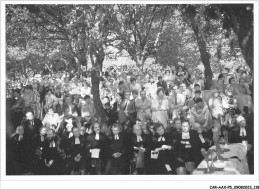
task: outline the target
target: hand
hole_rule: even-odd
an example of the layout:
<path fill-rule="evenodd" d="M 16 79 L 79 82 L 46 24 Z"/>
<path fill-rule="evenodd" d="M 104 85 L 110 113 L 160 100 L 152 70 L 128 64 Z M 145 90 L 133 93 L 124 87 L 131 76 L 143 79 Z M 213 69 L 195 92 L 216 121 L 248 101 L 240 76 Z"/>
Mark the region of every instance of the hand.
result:
<path fill-rule="evenodd" d="M 162 149 L 166 150 L 164 149 L 166 149 L 170 150 L 171 148 L 171 146 L 166 145 L 162 145 Z"/>
<path fill-rule="evenodd" d="M 247 144 L 247 151 L 250 151 L 252 147 L 252 145 L 251 144 Z"/>
<path fill-rule="evenodd" d="M 147 150 L 145 148 L 141 147 L 140 146 L 139 152 L 145 152 Z"/>

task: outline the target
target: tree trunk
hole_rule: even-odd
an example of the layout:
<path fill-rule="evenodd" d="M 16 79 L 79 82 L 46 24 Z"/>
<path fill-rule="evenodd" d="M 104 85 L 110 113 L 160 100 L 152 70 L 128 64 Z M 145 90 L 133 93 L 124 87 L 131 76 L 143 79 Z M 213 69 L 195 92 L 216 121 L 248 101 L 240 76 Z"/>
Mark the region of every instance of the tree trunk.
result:
<path fill-rule="evenodd" d="M 212 80 L 213 74 L 211 69 L 210 60 L 210 55 L 207 51 L 206 47 L 206 43 L 201 33 L 197 24 L 196 23 L 195 18 L 191 19 L 191 25 L 193 30 L 196 37 L 199 48 L 200 53 L 202 62 L 204 66 L 205 70 L 204 69 L 205 81 L 205 88 L 206 90 L 210 89 L 210 88 L 212 84 Z"/>
<path fill-rule="evenodd" d="M 240 49 L 241 47 L 242 54 L 248 66 L 250 67 L 251 71 L 253 71 L 254 67 L 254 47 L 253 38 L 254 34 L 253 31 L 254 27 L 253 22 L 253 8 L 254 8 L 252 4 L 247 4 L 231 5 L 225 4 L 227 5 L 221 5 L 221 10 L 226 14 L 226 18 L 229 22 L 229 24 L 233 29 L 238 38 Z"/>
<path fill-rule="evenodd" d="M 100 68 L 102 68 L 102 64 L 103 64 L 104 57 L 102 58 L 97 58 L 95 62 L 95 67 L 92 68 L 91 75 L 91 79 L 92 87 L 91 92 L 92 90 L 94 104 L 96 111 L 98 117 L 101 125 L 100 125 L 102 128 L 103 124 L 106 124 L 107 122 L 107 121 L 103 105 L 100 99 L 100 93 L 99 89 L 100 79 Z"/>

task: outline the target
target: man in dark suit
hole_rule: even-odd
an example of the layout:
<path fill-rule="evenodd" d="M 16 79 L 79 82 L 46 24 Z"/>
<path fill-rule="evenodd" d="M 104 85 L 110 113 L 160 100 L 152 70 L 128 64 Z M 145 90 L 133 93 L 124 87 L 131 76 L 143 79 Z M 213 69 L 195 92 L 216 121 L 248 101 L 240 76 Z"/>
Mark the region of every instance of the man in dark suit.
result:
<path fill-rule="evenodd" d="M 60 151 L 60 144 L 59 140 L 56 136 L 55 131 L 52 129 L 50 129 L 46 131 L 47 136 L 47 140 L 44 146 L 43 147 L 42 156 L 45 166 L 45 170 L 44 174 L 49 175 L 62 175 L 62 169 L 64 168 L 61 164 L 64 162 L 61 162 Z"/>
<path fill-rule="evenodd" d="M 13 171 L 13 175 L 23 175 L 27 173 L 31 172 L 31 166 L 30 168 L 32 158 L 31 149 L 32 149 L 31 144 L 32 146 L 32 141 L 30 141 L 30 138 L 24 132 L 24 128 L 22 125 L 18 125 L 16 129 L 16 133 L 11 136 L 10 143 L 11 155 L 10 157 L 12 161 L 12 166 L 14 170 Z"/>
<path fill-rule="evenodd" d="M 71 174 L 79 174 L 79 173 L 83 175 L 85 172 L 85 166 L 86 162 L 85 157 L 86 156 L 85 143 L 84 136 L 80 135 L 80 129 L 76 126 L 75 125 L 72 129 L 73 136 L 70 138 L 68 140 L 67 146 L 65 150 L 66 152 L 67 157 L 69 157 L 72 168 L 71 169 Z"/>
<path fill-rule="evenodd" d="M 107 160 L 106 152 L 107 150 L 107 137 L 104 133 L 100 132 L 100 127 L 98 123 L 94 123 L 93 126 L 93 133 L 87 136 L 86 148 L 87 152 L 87 159 L 91 162 L 88 164 L 91 164 L 91 172 L 89 172 L 93 175 L 101 175 L 105 168 L 105 167 Z"/>
<path fill-rule="evenodd" d="M 120 133 L 120 127 L 117 123 L 112 126 L 112 134 L 109 135 L 108 140 L 108 145 L 109 145 L 107 154 L 108 154 L 107 174 L 118 175 L 126 174 L 126 166 L 127 160 L 126 153 L 127 149 L 126 142 L 127 144 L 124 134 Z"/>
<path fill-rule="evenodd" d="M 133 133 L 131 134 L 130 141 L 130 145 L 131 163 L 134 171 L 131 171 L 131 173 L 144 174 L 149 174 L 150 160 L 150 155 L 152 143 L 152 136 L 148 134 L 144 134 L 142 131 L 142 130 L 141 126 L 137 125 L 136 124 L 133 128 Z"/>
<path fill-rule="evenodd" d="M 40 130 L 43 125 L 40 119 L 36 118 L 34 118 L 34 116 L 32 112 L 30 111 L 26 113 L 26 117 L 22 122 L 23 127 L 24 125 L 24 129 L 25 135 L 26 133 L 29 137 L 34 138 L 35 136 L 40 134 Z"/>

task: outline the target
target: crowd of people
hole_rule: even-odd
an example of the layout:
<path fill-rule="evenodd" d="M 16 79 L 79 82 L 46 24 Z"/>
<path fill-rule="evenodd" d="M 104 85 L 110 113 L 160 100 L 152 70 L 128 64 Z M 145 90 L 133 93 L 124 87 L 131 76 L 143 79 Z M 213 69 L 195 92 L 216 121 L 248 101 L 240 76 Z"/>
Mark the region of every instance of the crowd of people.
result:
<path fill-rule="evenodd" d="M 191 174 L 204 158 L 202 152 L 214 145 L 214 134 L 218 131 L 220 143 L 242 143 L 246 145 L 250 173 L 254 172 L 253 149 L 254 124 L 253 119 L 253 77 L 251 73 L 242 68 L 238 68 L 231 72 L 229 69 L 224 69 L 213 82 L 210 88 L 206 87 L 204 74 L 199 70 L 188 68 L 180 65 L 175 67 L 151 67 L 140 73 L 136 67 L 124 66 L 120 68 L 113 66 L 107 68 L 101 73 L 100 90 L 100 98 L 104 108 L 107 122 L 102 123 L 94 103 L 89 72 L 52 72 L 46 67 L 42 72 L 30 77 L 22 83 L 19 79 L 12 81 L 14 87 L 10 96 L 7 100 L 7 126 L 9 130 L 7 141 L 7 175 L 109 175 L 144 174 L 148 175 L 161 174 Z"/>

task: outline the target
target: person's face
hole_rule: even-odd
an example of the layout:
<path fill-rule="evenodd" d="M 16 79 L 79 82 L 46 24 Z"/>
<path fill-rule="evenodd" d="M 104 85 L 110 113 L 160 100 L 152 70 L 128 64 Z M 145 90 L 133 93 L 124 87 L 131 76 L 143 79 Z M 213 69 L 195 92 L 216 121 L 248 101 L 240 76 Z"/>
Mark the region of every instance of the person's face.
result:
<path fill-rule="evenodd" d="M 133 97 L 135 100 L 138 96 L 138 94 L 134 93 L 133 92 Z"/>
<path fill-rule="evenodd" d="M 84 117 L 86 121 L 90 121 L 91 119 L 91 117 L 89 113 L 87 113 Z"/>
<path fill-rule="evenodd" d="M 133 80 L 132 83 L 134 86 L 136 84 L 136 80 Z"/>
<path fill-rule="evenodd" d="M 245 84 L 245 80 L 243 79 L 241 79 L 240 82 L 241 85 L 244 85 Z"/>
<path fill-rule="evenodd" d="M 240 127 L 244 127 L 242 128 L 246 127 L 246 122 L 247 121 L 243 120 L 239 123 Z"/>
<path fill-rule="evenodd" d="M 135 135 L 136 134 L 138 136 L 140 136 L 142 133 L 142 128 L 139 126 L 135 126 L 133 131 Z"/>
<path fill-rule="evenodd" d="M 159 78 L 159 82 L 162 82 L 162 78 Z"/>
<path fill-rule="evenodd" d="M 21 95 L 19 93 L 15 92 L 14 93 L 14 97 L 19 97 Z"/>
<path fill-rule="evenodd" d="M 159 91 L 158 93 L 158 97 L 163 98 L 164 96 L 164 95 L 163 91 Z"/>
<path fill-rule="evenodd" d="M 231 79 L 230 84 L 234 84 L 235 80 L 233 79 Z"/>
<path fill-rule="evenodd" d="M 114 135 L 118 135 L 120 131 L 118 127 L 112 127 L 112 132 Z"/>
<path fill-rule="evenodd" d="M 145 92 L 141 92 L 140 95 L 142 99 L 145 99 L 146 97 L 146 93 Z"/>
<path fill-rule="evenodd" d="M 73 128 L 73 132 L 72 130 L 74 137 L 79 137 L 80 136 L 80 132 L 79 128 Z"/>
<path fill-rule="evenodd" d="M 182 122 L 182 132 L 189 132 L 189 123 L 188 122 L 184 122 L 183 124 Z"/>
<path fill-rule="evenodd" d="M 24 133 L 24 127 L 23 126 L 19 126 L 18 128 L 17 126 L 17 132 L 19 135 L 23 135 Z"/>
<path fill-rule="evenodd" d="M 80 134 L 83 135 L 86 133 L 86 127 L 81 127 L 80 130 Z"/>
<path fill-rule="evenodd" d="M 162 126 L 160 127 L 156 130 L 156 133 L 160 136 L 162 136 L 164 133 L 164 127 Z"/>
<path fill-rule="evenodd" d="M 72 100 L 70 97 L 67 97 L 66 99 L 66 103 L 69 104 L 71 104 Z"/>
<path fill-rule="evenodd" d="M 100 131 L 100 127 L 98 123 L 95 123 L 93 128 L 95 132 L 95 133 L 99 133 Z"/>
<path fill-rule="evenodd" d="M 48 130 L 46 134 L 47 134 L 47 138 L 50 142 L 51 141 L 54 139 L 54 134 L 52 130 Z"/>
<path fill-rule="evenodd" d="M 184 76 L 183 75 L 179 75 L 181 76 L 179 77 L 181 81 L 184 80 Z"/>
<path fill-rule="evenodd" d="M 166 75 L 168 75 L 169 77 L 170 73 L 169 71 L 168 71 L 166 71 Z"/>
<path fill-rule="evenodd" d="M 200 135 L 202 132 L 202 128 L 200 124 L 199 123 L 195 123 L 194 125 L 194 129 L 197 130 L 197 131 Z"/>
<path fill-rule="evenodd" d="M 130 94 L 130 92 L 126 92 L 125 97 L 125 99 L 129 100 L 131 92 Z"/>
<path fill-rule="evenodd" d="M 195 98 L 200 98 L 200 94 L 199 93 L 195 93 Z"/>
<path fill-rule="evenodd" d="M 46 128 L 45 127 L 41 129 L 40 133 L 41 135 L 45 135 L 46 133 Z"/>
<path fill-rule="evenodd" d="M 49 91 L 48 90 L 47 95 L 51 95 L 51 91 Z"/>
<path fill-rule="evenodd" d="M 28 112 L 26 115 L 27 120 L 33 120 L 33 116 L 32 112 Z"/>
<path fill-rule="evenodd" d="M 195 91 L 200 90 L 200 86 L 195 86 L 194 89 L 195 87 Z"/>
<path fill-rule="evenodd" d="M 175 123 L 174 127 L 178 130 L 180 130 L 182 125 L 181 126 L 181 121 L 180 120 L 176 120 Z"/>
<path fill-rule="evenodd" d="M 54 113 L 53 109 L 51 108 L 49 108 L 48 113 L 49 115 L 53 115 Z"/>
<path fill-rule="evenodd" d="M 142 124 L 142 122 L 140 121 L 136 121 L 136 125 L 139 126 L 143 125 Z"/>

